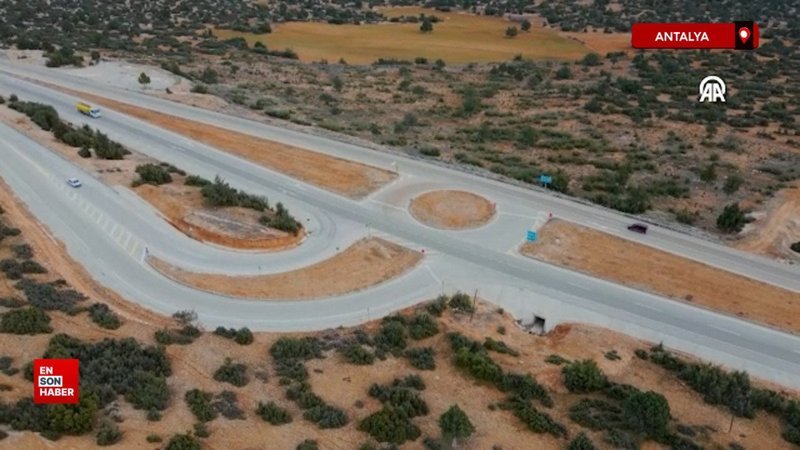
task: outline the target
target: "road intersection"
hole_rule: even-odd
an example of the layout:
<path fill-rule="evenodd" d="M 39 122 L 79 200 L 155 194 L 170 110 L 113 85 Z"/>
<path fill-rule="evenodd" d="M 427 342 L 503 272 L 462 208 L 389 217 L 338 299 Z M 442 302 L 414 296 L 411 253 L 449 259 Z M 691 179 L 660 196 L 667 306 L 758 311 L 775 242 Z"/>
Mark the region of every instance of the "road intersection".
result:
<path fill-rule="evenodd" d="M 632 219 L 604 209 L 505 184 L 396 155 L 210 112 L 109 88 L 86 86 L 82 80 L 42 69 L 21 69 L 2 61 L 0 68 L 157 110 L 389 169 L 397 162 L 400 178 L 365 199 L 356 201 L 322 190 L 114 111 L 104 110 L 104 118 L 90 124 L 131 148 L 205 177 L 220 174 L 234 186 L 284 202 L 312 233 L 303 246 L 273 254 L 235 252 L 198 243 L 170 228 L 149 205 L 125 188 L 112 188 L 8 127 L 0 127 L 0 174 L 17 194 L 101 283 L 145 307 L 168 314 L 181 309 L 195 309 L 205 325 L 247 326 L 255 330 L 295 331 L 354 325 L 432 297 L 442 291 L 476 290 L 526 323 L 535 315 L 548 318 L 548 328 L 561 321 L 581 321 L 609 327 L 701 356 L 779 382 L 800 388 L 800 338 L 792 335 L 525 258 L 516 252 L 526 229 L 541 213 L 553 211 L 561 217 L 792 290 L 800 293 L 800 269 L 658 227 L 646 236 L 628 236 L 624 227 Z M 427 250 L 422 265 L 398 278 L 366 290 L 332 298 L 290 302 L 235 299 L 199 291 L 164 278 L 141 260 L 144 250 L 186 270 L 240 274 L 269 273 L 290 270 L 324 259 L 367 234 L 378 235 L 417 250 Z M 417 223 L 407 212 L 407 202 L 419 193 L 438 188 L 466 188 L 496 202 L 499 214 L 492 222 L 476 230 L 456 232 L 436 230 Z M 75 98 L 4 74 L 0 76 L 0 91 L 14 92 L 22 98 L 53 105 L 65 119 L 79 124 L 88 121 L 73 110 Z M 86 185 L 77 192 L 70 190 L 62 180 L 78 175 Z"/>

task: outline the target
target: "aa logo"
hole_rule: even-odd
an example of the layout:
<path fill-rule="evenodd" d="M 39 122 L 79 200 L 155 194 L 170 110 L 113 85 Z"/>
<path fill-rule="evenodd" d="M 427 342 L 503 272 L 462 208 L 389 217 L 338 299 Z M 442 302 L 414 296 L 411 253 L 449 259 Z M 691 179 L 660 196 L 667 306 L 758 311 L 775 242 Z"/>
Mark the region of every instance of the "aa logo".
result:
<path fill-rule="evenodd" d="M 707 76 L 699 83 L 699 102 L 725 102 L 726 84 L 719 76 Z"/>

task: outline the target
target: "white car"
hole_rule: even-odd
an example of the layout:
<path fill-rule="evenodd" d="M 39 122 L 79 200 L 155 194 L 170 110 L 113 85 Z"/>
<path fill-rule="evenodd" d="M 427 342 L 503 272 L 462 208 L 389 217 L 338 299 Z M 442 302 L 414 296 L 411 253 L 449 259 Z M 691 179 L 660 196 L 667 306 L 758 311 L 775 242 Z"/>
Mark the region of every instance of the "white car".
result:
<path fill-rule="evenodd" d="M 82 185 L 81 181 L 77 178 L 73 177 L 66 179 L 68 185 L 69 185 L 74 188 L 77 188 L 82 186 Z"/>

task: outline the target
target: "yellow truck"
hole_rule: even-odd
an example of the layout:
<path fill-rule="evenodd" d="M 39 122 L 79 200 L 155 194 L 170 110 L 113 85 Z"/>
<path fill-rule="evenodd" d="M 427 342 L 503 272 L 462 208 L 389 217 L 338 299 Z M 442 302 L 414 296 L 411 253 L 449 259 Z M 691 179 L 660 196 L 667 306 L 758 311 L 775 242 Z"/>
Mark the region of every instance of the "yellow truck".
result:
<path fill-rule="evenodd" d="M 92 107 L 91 105 L 81 102 L 76 104 L 76 109 L 81 113 L 89 116 L 93 118 L 100 118 L 101 114 L 100 109 L 96 107 Z"/>

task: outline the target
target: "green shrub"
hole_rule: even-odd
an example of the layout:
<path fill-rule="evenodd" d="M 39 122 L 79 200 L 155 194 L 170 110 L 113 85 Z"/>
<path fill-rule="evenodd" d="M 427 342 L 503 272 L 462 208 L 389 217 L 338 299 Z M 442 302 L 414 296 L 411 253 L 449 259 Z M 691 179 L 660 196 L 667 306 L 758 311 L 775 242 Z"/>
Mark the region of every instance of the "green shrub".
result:
<path fill-rule="evenodd" d="M 421 434 L 420 429 L 410 421 L 408 417 L 401 411 L 390 407 L 386 407 L 367 417 L 360 422 L 358 429 L 369 434 L 377 441 L 400 445 L 408 441 L 413 441 L 419 438 Z"/>
<path fill-rule="evenodd" d="M 307 439 L 297 445 L 296 450 L 318 450 L 318 445 L 316 440 Z"/>
<path fill-rule="evenodd" d="M 95 323 L 103 328 L 114 330 L 120 327 L 122 323 L 118 315 L 111 310 L 106 304 L 96 303 L 91 305 L 88 310 L 90 319 Z"/>
<path fill-rule="evenodd" d="M 53 331 L 50 325 L 50 318 L 45 312 L 38 308 L 34 307 L 28 307 L 28 308 L 12 310 L 4 313 L 0 316 L 0 332 L 14 334 L 26 334 L 30 335 L 51 333 Z"/>
<path fill-rule="evenodd" d="M 435 359 L 435 353 L 432 347 L 423 347 L 421 348 L 416 348 L 408 349 L 405 354 L 413 367 L 419 370 L 433 370 L 436 368 Z"/>
<path fill-rule="evenodd" d="M 422 313 L 418 313 L 412 317 L 408 324 L 409 335 L 412 339 L 419 340 L 434 336 L 438 333 L 439 329 L 436 320 L 428 314 Z"/>
<path fill-rule="evenodd" d="M 191 411 L 200 422 L 205 422 L 213 420 L 217 417 L 217 411 L 212 406 L 212 394 L 198 389 L 193 389 L 185 392 L 184 400 Z"/>
<path fill-rule="evenodd" d="M 380 329 L 374 338 L 374 343 L 379 350 L 386 352 L 386 351 L 399 354 L 407 347 L 406 336 L 406 329 L 402 322 L 395 321 L 384 321 Z"/>
<path fill-rule="evenodd" d="M 215 207 L 235 207 L 235 206 L 252 209 L 262 212 L 270 208 L 266 197 L 252 195 L 242 192 L 232 187 L 221 177 L 217 176 L 213 183 L 205 185 L 201 189 L 201 193 L 208 204 Z"/>
<path fill-rule="evenodd" d="M 348 422 L 347 416 L 344 411 L 331 405 L 324 404 L 307 409 L 303 414 L 304 419 L 311 422 L 316 423 L 319 428 L 324 429 L 340 428 L 346 425 Z"/>
<path fill-rule="evenodd" d="M 172 178 L 169 172 L 164 166 L 156 164 L 148 163 L 136 167 L 135 172 L 140 176 L 134 183 L 134 185 L 146 184 L 159 185 L 167 184 L 172 182 Z"/>
<path fill-rule="evenodd" d="M 159 435 L 155 434 L 150 434 L 146 437 L 146 441 L 149 443 L 157 443 L 162 442 L 162 438 Z"/>
<path fill-rule="evenodd" d="M 164 450 L 201 450 L 201 446 L 199 442 L 189 433 L 185 434 L 177 434 L 172 436 L 166 446 Z"/>
<path fill-rule="evenodd" d="M 443 437 L 449 441 L 453 439 L 466 439 L 476 430 L 464 411 L 459 408 L 458 405 L 452 405 L 447 411 L 440 416 L 439 421 L 439 425 Z"/>
<path fill-rule="evenodd" d="M 458 292 L 449 299 L 448 305 L 451 309 L 462 312 L 471 313 L 475 312 L 475 306 L 470 296 L 464 293 Z"/>
<path fill-rule="evenodd" d="M 271 401 L 266 403 L 259 402 L 255 412 L 263 420 L 273 425 L 281 425 L 290 423 L 292 420 L 291 414 L 285 409 Z"/>
<path fill-rule="evenodd" d="M 86 296 L 72 289 L 65 288 L 66 283 L 62 281 L 40 283 L 29 279 L 25 279 L 18 282 L 15 287 L 23 291 L 30 304 L 44 310 L 59 310 L 67 312 L 73 309 L 76 303 L 87 299 Z"/>
<path fill-rule="evenodd" d="M 486 337 L 483 346 L 488 350 L 497 352 L 503 354 L 507 354 L 515 357 L 519 357 L 519 353 L 507 346 L 504 342 L 499 340 L 495 340 L 490 337 Z"/>
<path fill-rule="evenodd" d="M 726 206 L 717 218 L 716 225 L 719 230 L 725 233 L 733 233 L 741 231 L 746 222 L 746 216 L 744 211 L 740 209 L 738 203 L 734 203 Z"/>
<path fill-rule="evenodd" d="M 670 418 L 670 410 L 668 402 L 664 396 L 652 391 L 647 392 L 636 392 L 627 397 L 622 404 L 622 418 L 628 428 L 638 433 L 641 433 L 651 437 L 661 436 L 666 432 L 666 428 Z"/>
<path fill-rule="evenodd" d="M 430 314 L 439 318 L 447 308 L 448 299 L 446 295 L 440 295 L 434 300 L 430 302 L 425 305 L 425 310 Z"/>
<path fill-rule="evenodd" d="M 297 338 L 285 337 L 281 337 L 274 343 L 270 349 L 270 355 L 276 360 L 285 360 L 296 359 L 305 361 L 315 358 L 321 358 L 323 349 L 321 341 L 314 337 Z"/>
<path fill-rule="evenodd" d="M 569 362 L 568 360 L 559 355 L 555 354 L 552 354 L 547 357 L 546 356 L 545 361 L 546 363 L 556 365 L 561 365 Z"/>
<path fill-rule="evenodd" d="M 536 433 L 549 433 L 556 437 L 561 437 L 566 436 L 567 431 L 565 427 L 551 418 L 548 414 L 539 411 L 531 405 L 529 401 L 514 399 L 512 402 L 511 408 L 515 416 L 521 420 L 526 425 L 528 429 Z"/>
<path fill-rule="evenodd" d="M 221 336 L 229 339 L 233 339 L 237 344 L 242 345 L 247 345 L 251 344 L 254 340 L 254 336 L 252 332 L 246 327 L 241 328 L 238 330 L 231 328 L 227 329 L 223 327 L 218 327 L 214 332 L 215 335 Z"/>
<path fill-rule="evenodd" d="M 250 381 L 246 373 L 247 369 L 245 364 L 239 363 L 234 363 L 227 357 L 225 361 L 214 373 L 214 379 L 221 382 L 226 382 L 238 387 L 244 386 Z"/>
<path fill-rule="evenodd" d="M 187 186 L 192 186 L 203 187 L 212 184 L 212 182 L 199 176 L 195 175 L 190 175 L 185 178 L 184 183 Z"/>
<path fill-rule="evenodd" d="M 594 361 L 590 359 L 585 360 L 572 362 L 562 368 L 562 372 L 564 383 L 569 391 L 575 393 L 586 393 L 596 391 L 602 389 L 608 384 L 605 376 Z"/>
<path fill-rule="evenodd" d="M 112 445 L 120 441 L 122 437 L 122 434 L 117 425 L 113 422 L 107 420 L 100 423 L 96 436 L 96 444 L 99 446 L 105 446 Z"/>
<path fill-rule="evenodd" d="M 373 364 L 375 360 L 375 356 L 360 344 L 356 343 L 353 343 L 343 348 L 341 352 L 344 358 L 348 363 L 358 365 L 369 365 Z"/>
<path fill-rule="evenodd" d="M 456 366 L 478 379 L 490 382 L 495 382 L 500 379 L 502 372 L 501 368 L 484 352 L 473 352 L 466 348 L 461 348 L 456 352 L 455 362 Z"/>

